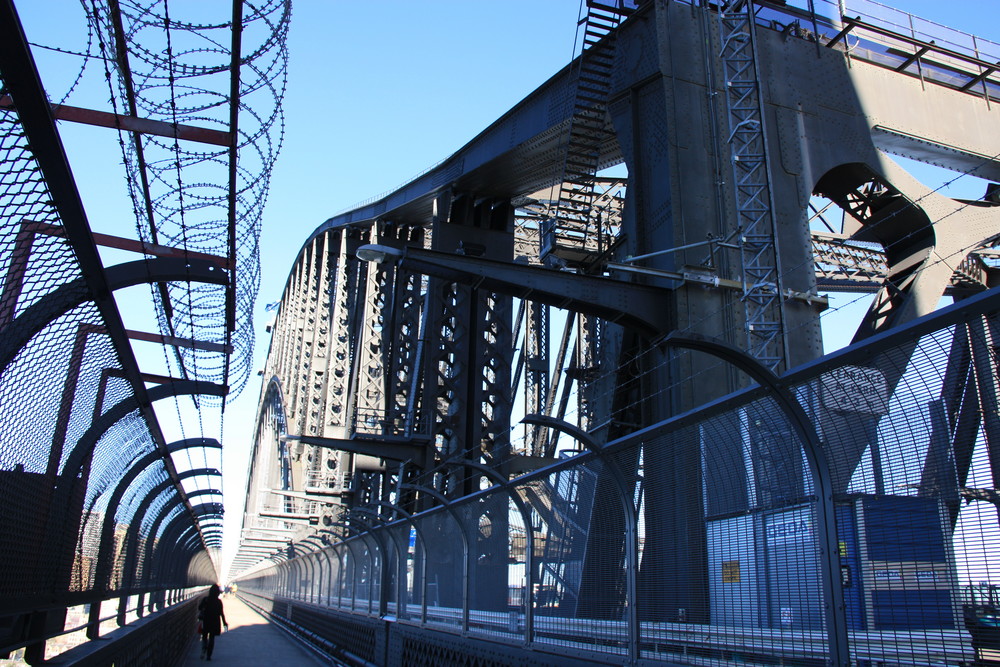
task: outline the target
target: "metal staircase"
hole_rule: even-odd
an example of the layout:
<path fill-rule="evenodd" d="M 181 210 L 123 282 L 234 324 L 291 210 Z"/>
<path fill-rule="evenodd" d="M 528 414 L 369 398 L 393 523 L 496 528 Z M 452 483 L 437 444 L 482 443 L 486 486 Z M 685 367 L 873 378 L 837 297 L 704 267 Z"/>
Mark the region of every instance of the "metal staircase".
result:
<path fill-rule="evenodd" d="M 594 200 L 604 192 L 595 184 L 602 146 L 613 135 L 606 125 L 606 115 L 616 43 L 615 28 L 634 10 L 626 0 L 586 0 L 586 14 L 578 22 L 583 28 L 574 109 L 569 132 L 569 139 L 557 201 L 553 203 L 542 229 L 540 254 L 543 260 L 552 255 L 567 263 L 580 265 L 606 250 L 610 240 L 605 232 L 602 217 L 594 214 Z"/>

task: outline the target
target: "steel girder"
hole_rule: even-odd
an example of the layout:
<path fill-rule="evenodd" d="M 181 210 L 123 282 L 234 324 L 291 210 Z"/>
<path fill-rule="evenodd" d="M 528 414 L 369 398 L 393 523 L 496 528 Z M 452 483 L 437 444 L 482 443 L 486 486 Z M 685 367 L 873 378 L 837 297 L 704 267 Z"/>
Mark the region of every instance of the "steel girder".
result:
<path fill-rule="evenodd" d="M 355 429 L 358 405 L 367 413 L 380 405 L 382 423 L 361 426 L 388 442 L 402 405 L 409 405 L 407 416 L 443 453 L 472 454 L 503 419 L 490 423 L 493 406 L 482 401 L 482 376 L 495 370 L 472 333 L 503 337 L 489 326 L 504 311 L 488 302 L 498 291 L 591 314 L 592 318 L 570 356 L 572 372 L 584 375 L 604 366 L 605 391 L 578 392 L 582 426 L 601 431 L 600 440 L 613 439 L 654 420 L 677 414 L 735 388 L 730 370 L 713 376 L 691 396 L 646 398 L 661 393 L 672 377 L 694 374 L 700 369 L 658 355 L 648 341 L 677 326 L 686 330 L 725 330 L 734 309 L 718 285 L 679 280 L 681 263 L 693 260 L 693 252 L 665 255 L 653 264 L 648 280 L 660 288 L 621 283 L 631 302 L 595 305 L 584 288 L 588 278 L 531 266 L 489 256 L 490 233 L 480 235 L 487 250 L 475 248 L 477 236 L 464 226 L 490 231 L 488 216 L 460 215 L 454 191 L 445 196 L 433 179 L 422 179 L 382 201 L 326 222 L 310 239 L 289 280 L 276 327 L 275 353 L 268 362 L 268 377 L 277 377 L 287 390 L 316 365 L 304 366 L 292 329 L 300 321 L 315 353 L 317 337 L 301 314 L 322 301 L 305 291 L 328 283 L 336 305 L 330 307 L 329 346 L 347 345 L 325 365 L 326 392 L 320 402 L 325 415 L 334 406 L 346 441 Z M 721 190 L 723 183 L 692 184 L 684 174 L 707 173 L 701 162 L 684 171 L 672 148 L 710 133 L 705 127 L 669 115 L 670 87 L 697 83 L 684 93 L 692 98 L 714 92 L 680 71 L 659 72 L 645 60 L 636 72 L 622 72 L 623 86 L 611 109 L 637 194 L 630 194 L 627 228 L 629 253 L 681 250 L 683 239 L 703 236 L 705 220 L 725 220 L 724 209 L 733 193 Z M 794 327 L 804 332 L 786 361 L 789 367 L 810 358 L 819 350 L 813 301 L 787 296 L 796 309 Z M 519 191 L 507 187 L 511 181 L 535 178 L 523 172 L 510 175 L 501 187 L 503 166 L 516 170 L 505 158 L 518 150 L 505 145 L 492 166 L 477 176 L 476 198 L 464 195 L 468 201 Z M 796 219 L 813 185 L 790 157 L 775 214 Z M 403 259 L 394 267 L 360 267 L 348 249 L 348 234 L 356 245 L 359 238 L 393 247 L 407 245 Z M 799 268 L 792 281 L 799 294 L 811 294 L 812 264 L 800 261 L 808 253 L 804 230 L 789 224 L 785 246 L 803 255 L 788 263 Z M 847 153 L 882 164 L 884 157 L 868 144 L 829 151 L 829 155 L 808 154 L 819 174 L 844 162 Z M 526 118 L 537 99 L 527 101 L 467 148 L 483 151 L 512 118 Z M 794 156 L 813 147 L 800 147 L 797 117 L 779 124 L 784 149 Z M 434 177 L 462 188 L 454 174 L 466 175 L 483 162 L 448 163 Z M 422 318 L 398 311 L 414 308 L 414 283 L 409 276 L 419 273 L 431 276 L 423 286 Z M 401 229 L 417 223 L 427 226 L 429 239 L 401 245 Z M 300 394 L 286 404 L 290 414 L 309 424 L 309 402 Z M 531 400 L 557 413 L 554 393 L 531 388 Z M 700 213 L 696 225 L 685 225 L 680 210 L 699 211 L 712 200 L 719 209 Z M 542 320 L 531 316 L 535 359 L 544 338 Z M 680 499 L 700 496 L 698 479 L 674 489 Z M 600 330 L 599 317 L 629 326 L 625 334 Z M 627 28 L 637 33 L 636 42 L 653 41 L 648 25 L 639 22 Z M 692 21 L 673 6 L 655 8 L 677 22 Z M 401 345 L 392 339 L 395 321 L 408 333 Z M 323 251 L 337 266 L 322 268 L 314 256 Z M 417 331 L 420 362 L 412 366 L 413 331 Z M 779 112 L 796 107 L 781 100 L 765 100 Z M 769 53 L 796 49 L 771 41 Z M 508 366 L 514 357 L 509 347 L 500 352 Z M 614 281 L 599 278 L 604 297 Z M 549 83 L 540 95 L 548 95 L 562 83 Z M 546 380 L 539 371 L 530 380 L 538 386 Z M 375 368 L 381 370 L 383 382 L 370 380 Z M 542 452 L 537 434 L 532 440 L 535 454 Z M 502 346 L 490 340 L 482 347 L 500 350 Z M 931 288 L 919 287 L 927 298 L 935 298 Z M 419 391 L 407 393 L 401 388 L 420 384 Z M 677 126 L 691 131 L 689 137 L 679 136 Z M 824 141 L 846 143 L 820 132 Z M 499 173 L 496 182 L 482 175 Z M 483 302 L 475 291 L 488 292 Z M 348 346 L 360 347 L 354 357 Z"/>

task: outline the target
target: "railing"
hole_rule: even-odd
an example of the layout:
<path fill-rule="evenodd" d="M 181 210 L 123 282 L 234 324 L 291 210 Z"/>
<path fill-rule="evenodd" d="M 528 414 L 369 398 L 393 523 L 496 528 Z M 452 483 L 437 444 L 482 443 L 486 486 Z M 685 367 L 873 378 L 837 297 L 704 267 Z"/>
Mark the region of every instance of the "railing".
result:
<path fill-rule="evenodd" d="M 756 16 L 758 24 L 816 42 L 825 47 L 843 49 L 849 57 L 879 65 L 923 80 L 994 100 L 1000 100 L 1000 76 L 997 71 L 1000 54 L 1000 44 L 947 27 L 871 0 L 852 0 L 837 2 L 830 0 L 789 0 L 786 4 L 760 0 Z"/>
<path fill-rule="evenodd" d="M 196 637 L 195 633 L 198 598 L 189 598 L 165 610 L 110 633 L 99 642 L 90 642 L 72 649 L 45 663 L 54 667 L 105 667 L 110 664 L 119 667 L 172 667 L 176 665 L 190 642 Z"/>
<path fill-rule="evenodd" d="M 748 388 L 607 445 L 469 496 L 409 515 L 371 506 L 351 538 L 241 580 L 240 590 L 275 602 L 275 613 L 367 621 L 391 622 L 383 632 L 421 631 L 431 640 L 439 633 L 461 636 L 472 653 L 472 640 L 535 653 L 629 663 L 642 660 L 719 665 L 778 659 L 801 664 L 843 664 L 865 660 L 915 664 L 967 664 L 993 638 L 972 620 L 963 590 L 973 583 L 1000 580 L 995 557 L 1000 541 L 995 507 L 988 502 L 965 503 L 975 478 L 989 474 L 986 456 L 994 422 L 957 414 L 955 387 L 975 385 L 988 406 L 999 386 L 991 344 L 1000 312 L 1000 291 L 993 290 L 769 380 L 740 354 L 703 342 L 666 339 L 678 354 L 714 354 L 754 376 Z"/>

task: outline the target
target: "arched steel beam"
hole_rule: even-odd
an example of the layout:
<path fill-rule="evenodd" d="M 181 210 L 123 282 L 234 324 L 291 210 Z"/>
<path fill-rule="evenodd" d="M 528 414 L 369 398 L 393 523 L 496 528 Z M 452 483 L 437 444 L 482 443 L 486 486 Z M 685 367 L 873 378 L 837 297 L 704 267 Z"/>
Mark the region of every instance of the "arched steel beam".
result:
<path fill-rule="evenodd" d="M 186 561 L 182 559 L 188 548 L 188 543 L 192 541 L 197 542 L 194 538 L 202 534 L 202 524 L 211 517 L 221 517 L 223 510 L 222 503 L 210 502 L 194 506 L 195 522 L 189 524 L 182 521 L 183 513 L 175 516 L 161 533 L 159 543 L 147 556 L 147 568 L 151 576 L 159 577 L 147 582 L 147 587 L 168 585 L 172 578 L 186 581 L 187 563 L 193 558 L 193 554 Z M 192 496 L 219 493 L 210 489 L 202 489 L 191 494 Z M 203 536 L 201 549 L 208 550 L 208 545 Z M 167 532 L 174 529 L 173 533 Z M 190 533 L 191 537 L 185 537 Z"/>
<path fill-rule="evenodd" d="M 137 558 L 138 542 L 137 538 L 147 510 L 157 496 L 173 485 L 173 479 L 167 479 L 149 490 L 137 507 L 125 537 L 126 551 L 123 566 L 122 591 L 127 591 L 129 587 L 127 584 L 129 579 L 133 579 L 137 567 L 135 562 Z M 177 476 L 182 480 L 190 477 L 203 476 L 221 476 L 221 472 L 211 468 L 200 468 L 183 472 Z M 161 508 L 161 516 L 165 510 Z"/>
<path fill-rule="evenodd" d="M 220 548 L 222 538 L 224 534 L 224 530 L 221 522 L 209 518 L 200 521 L 199 526 L 202 534 L 205 538 L 207 542 L 212 542 L 206 545 L 210 548 Z"/>
<path fill-rule="evenodd" d="M 197 557 L 198 553 L 206 553 L 199 545 L 200 536 L 194 526 L 188 525 L 179 532 L 172 546 L 170 557 L 166 559 L 158 566 L 156 580 L 140 593 L 140 598 L 148 594 L 147 609 L 151 612 L 155 610 L 157 604 L 166 589 L 191 587 L 202 582 L 197 582 L 190 578 L 192 561 Z"/>
<path fill-rule="evenodd" d="M 834 562 L 839 551 L 833 502 L 833 484 L 829 464 L 819 436 L 804 409 L 789 389 L 776 374 L 745 352 L 716 339 L 691 333 L 680 335 L 672 332 L 657 342 L 662 345 L 694 350 L 709 354 L 729 363 L 743 371 L 762 386 L 770 390 L 769 394 L 778 406 L 798 436 L 812 474 L 817 500 L 817 521 L 821 551 L 821 587 L 826 605 L 827 630 L 831 665 L 849 664 L 846 610 L 840 576 L 839 564 Z"/>
<path fill-rule="evenodd" d="M 567 435 L 575 439 L 581 443 L 590 451 L 599 453 L 601 449 L 600 445 L 585 431 L 576 426 L 565 421 L 551 416 L 534 413 L 524 415 L 521 421 L 522 423 L 547 427 Z"/>
<path fill-rule="evenodd" d="M 115 518 L 117 509 L 127 490 L 134 480 L 155 462 L 161 460 L 163 453 L 159 450 L 153 450 L 135 460 L 126 475 L 119 481 L 108 502 L 102 527 L 94 579 L 94 589 L 104 595 L 110 584 L 109 580 L 113 565 L 112 550 L 114 546 L 114 532 L 116 524 Z M 167 451 L 171 454 L 193 447 L 216 448 L 221 449 L 221 444 L 216 440 L 208 438 L 193 438 L 173 442 L 167 445 Z M 88 621 L 87 637 L 95 640 L 99 635 L 100 605 L 92 605 Z M 187 478 L 199 473 L 221 475 L 216 469 L 197 469 L 179 474 L 179 479 Z M 138 507 L 132 521 L 139 515 L 140 510 Z M 132 531 L 128 530 L 126 536 Z"/>
<path fill-rule="evenodd" d="M 220 530 L 213 534 L 207 541 L 209 542 L 208 547 L 210 549 L 221 549 L 223 545 L 223 531 Z M 203 529 L 203 536 L 204 534 L 204 527 Z"/>
<path fill-rule="evenodd" d="M 360 534 L 364 537 L 369 535 L 376 543 L 378 556 L 378 607 L 377 612 L 380 617 L 387 613 L 386 581 L 389 575 L 387 565 L 389 561 L 389 547 L 380 530 L 376 530 L 375 526 L 352 513 L 358 508 L 350 508 L 347 517 L 348 522 L 359 523 L 363 529 Z M 369 614 L 372 610 L 372 605 L 375 601 L 371 585 L 375 582 L 375 563 L 372 559 L 371 565 L 368 601 Z M 380 529 L 384 524 L 379 517 Z M 398 558 L 399 554 L 397 545 L 396 549 Z M 396 544 L 394 539 L 392 544 Z"/>
<path fill-rule="evenodd" d="M 151 546 L 147 549 L 143 567 L 143 575 L 139 593 L 163 583 L 163 576 L 175 560 L 168 557 L 179 548 L 178 541 L 189 530 L 201 535 L 197 519 L 201 514 L 207 514 L 221 509 L 221 503 L 206 503 L 194 507 L 195 521 L 185 512 L 176 513 L 166 524 L 162 531 L 158 530 L 160 525 L 180 503 L 176 498 L 167 502 L 157 520 L 151 528 L 150 534 Z M 161 535 L 157 541 L 157 534 Z"/>
<path fill-rule="evenodd" d="M 305 570 L 308 570 L 308 579 L 310 583 L 310 589 L 312 589 L 316 579 L 321 580 L 321 573 L 317 576 L 318 566 L 308 557 L 318 552 L 322 551 L 323 546 L 313 544 L 308 540 L 320 537 L 319 535 L 313 534 L 296 543 L 290 545 L 289 549 L 291 550 L 294 563 L 293 567 L 300 571 L 299 577 L 300 581 Z M 312 601 L 312 595 L 310 594 L 306 601 Z M 296 550 L 302 551 L 296 555 Z"/>
<path fill-rule="evenodd" d="M 525 416 L 521 422 L 548 427 L 572 437 L 580 442 L 590 451 L 597 454 L 603 465 L 607 467 L 619 490 L 619 499 L 625 516 L 626 578 L 626 597 L 630 600 L 637 600 L 638 548 L 638 514 L 627 477 L 614 457 L 605 456 L 601 447 L 589 434 L 578 427 L 563 420 L 550 416 L 533 413 Z M 639 624 L 635 604 L 629 604 L 626 610 L 630 649 L 630 654 L 637 655 L 639 642 L 638 628 Z M 531 642 L 533 631 L 533 619 L 527 619 L 526 624 L 527 639 Z M 527 595 L 531 596 L 532 581 Z M 516 493 L 512 493 L 512 497 L 521 497 Z M 533 606 L 529 598 L 528 608 Z M 532 531 L 526 530 L 526 535 L 530 535 Z"/>
<path fill-rule="evenodd" d="M 196 526 L 181 524 L 172 524 L 164 532 L 160 542 L 160 547 L 157 551 L 163 551 L 161 558 L 155 561 L 156 567 L 155 578 L 148 582 L 147 590 L 192 584 L 187 578 L 190 562 L 201 549 L 198 544 L 199 540 L 199 534 Z M 153 601 L 151 593 L 150 604 Z"/>
<path fill-rule="evenodd" d="M 69 505 L 77 484 L 86 483 L 79 475 L 98 442 L 117 422 L 134 411 L 142 408 L 138 395 L 132 395 L 110 408 L 90 426 L 77 442 L 65 461 L 63 470 L 58 479 L 51 506 L 47 532 L 51 544 L 59 544 L 67 534 L 76 532 L 67 530 L 68 524 L 71 519 L 62 510 Z M 203 394 L 225 396 L 226 388 L 213 383 L 186 380 L 156 386 L 147 391 L 150 402 L 183 395 Z M 176 472 L 172 472 L 174 467 L 166 454 L 166 467 L 177 489 L 179 497 L 190 507 Z M 66 549 L 54 549 L 54 553 L 62 553 Z"/>
<path fill-rule="evenodd" d="M 462 591 L 462 606 L 463 610 L 462 631 L 468 630 L 469 616 L 468 604 L 469 600 L 469 583 L 470 557 L 471 549 L 468 535 L 463 527 L 463 523 L 452 502 L 442 494 L 434 489 L 411 483 L 401 483 L 399 488 L 412 490 L 427 494 L 439 502 L 455 522 L 462 540 L 463 552 L 462 576 L 463 580 Z"/>
<path fill-rule="evenodd" d="M 412 528 L 420 542 L 422 547 L 423 557 L 420 561 L 419 566 L 419 573 L 417 570 L 419 564 L 414 563 L 414 576 L 419 578 L 421 585 L 420 597 L 422 610 L 421 617 L 423 621 L 426 621 L 426 588 L 427 584 L 426 575 L 427 543 L 422 528 L 411 513 L 389 502 L 380 500 L 373 505 L 384 507 L 401 516 Z M 527 542 L 529 547 L 533 543 L 529 535 Z M 407 543 L 406 553 L 409 554 L 409 546 Z M 399 615 L 403 618 L 403 613 Z"/>
<path fill-rule="evenodd" d="M 219 583 L 212 560 L 207 551 L 199 548 L 197 532 L 187 531 L 183 546 L 177 550 L 177 554 L 172 562 L 174 570 L 156 595 L 162 595 L 162 591 L 183 587 L 191 587 Z"/>
<path fill-rule="evenodd" d="M 315 602 L 322 605 L 324 596 L 324 590 L 326 590 L 326 598 L 329 599 L 329 588 L 331 583 L 333 567 L 332 569 L 333 558 L 331 557 L 333 550 L 330 546 L 329 536 L 322 533 L 318 533 L 305 538 L 304 542 L 315 538 L 321 541 L 318 550 L 315 552 L 317 560 L 321 555 L 325 560 L 325 568 L 317 562 L 318 575 L 315 590 Z M 324 570 L 327 574 L 326 579 L 326 584 L 324 587 Z"/>
<path fill-rule="evenodd" d="M 134 461 L 126 474 L 117 484 L 108 501 L 102 528 L 99 550 L 95 572 L 95 588 L 102 591 L 106 589 L 112 564 L 110 557 L 114 544 L 113 537 L 116 523 L 115 518 L 118 507 L 128 488 L 137 477 L 155 462 L 161 460 L 161 452 L 156 450 L 147 453 Z M 190 448 L 199 447 L 221 449 L 221 443 L 212 438 L 193 438 L 170 443 L 166 448 L 170 454 Z"/>
<path fill-rule="evenodd" d="M 132 412 L 142 407 L 137 396 L 130 396 L 109 409 L 89 427 L 67 458 L 61 476 L 60 482 L 74 480 L 99 440 L 113 425 Z M 148 396 L 151 403 L 164 399 L 187 395 L 196 395 L 200 394 L 223 397 L 228 393 L 228 388 L 214 383 L 194 380 L 180 380 L 156 386 L 148 389 Z"/>
<path fill-rule="evenodd" d="M 57 288 L 28 307 L 5 327 L 0 330 L 0 370 L 4 370 L 22 348 L 38 333 L 59 317 L 88 301 L 96 300 L 87 276 L 83 276 Z M 228 285 L 229 275 L 215 264 L 206 260 L 165 257 L 161 257 L 124 263 L 106 268 L 107 288 L 112 291 L 145 283 L 192 281 L 223 285 Z"/>
<path fill-rule="evenodd" d="M 340 521 L 332 521 L 329 526 L 339 526 L 344 528 L 349 534 L 352 530 L 360 542 L 363 542 L 370 555 L 372 551 L 372 546 L 368 542 L 368 535 L 357 527 L 346 522 Z M 355 541 L 349 537 L 344 539 L 337 535 L 333 535 L 341 540 L 337 546 L 343 545 L 349 552 L 352 558 L 350 562 L 352 567 L 356 569 L 358 560 L 360 560 L 355 551 Z M 338 551 L 338 579 L 342 579 L 346 574 L 345 570 L 340 564 L 342 561 L 342 555 Z M 338 588 L 338 602 L 342 596 L 340 592 L 343 588 L 342 580 Z M 356 595 L 352 592 L 351 602 L 352 610 L 354 607 L 354 602 Z M 323 533 L 329 532 L 333 534 L 329 529 L 325 529 L 318 532 Z M 352 583 L 356 581 L 355 577 L 351 578 Z M 371 563 L 371 556 L 369 555 L 369 563 Z"/>
<path fill-rule="evenodd" d="M 177 562 L 176 556 L 182 545 L 182 538 L 189 530 L 201 535 L 197 521 L 185 524 L 184 520 L 189 519 L 186 513 L 181 512 L 168 522 L 161 533 L 158 542 L 152 549 L 148 550 L 143 570 L 143 578 L 146 589 L 156 584 L 165 585 L 162 577 L 170 568 L 170 564 Z M 203 503 L 194 507 L 194 513 L 196 517 L 217 514 L 221 515 L 223 508 L 222 503 Z M 196 492 L 190 495 L 202 495 L 212 491 L 207 489 Z M 180 503 L 172 503 L 175 507 Z M 154 579 L 158 574 L 160 579 Z M 157 532 L 150 532 L 155 536 Z M 164 515 L 170 514 L 168 510 Z"/>
<path fill-rule="evenodd" d="M 176 497 L 167 501 L 160 511 L 153 523 L 147 537 L 146 557 L 143 568 L 142 577 L 137 593 L 138 594 L 136 609 L 137 614 L 141 617 L 144 605 L 143 601 L 146 591 L 149 587 L 146 583 L 152 576 L 149 571 L 151 554 L 154 550 L 156 542 L 156 536 L 159 531 L 159 525 L 178 505 L 180 500 Z M 129 597 L 124 596 L 118 609 L 118 625 L 124 625 L 127 608 L 126 604 Z M 171 524 L 175 523 L 178 518 L 185 518 L 192 522 L 188 525 L 195 525 L 196 521 L 193 512 L 189 514 L 182 511 L 177 513 Z M 129 576 L 129 589 L 131 589 L 134 576 L 134 569 L 130 569 L 126 572 Z"/>
<path fill-rule="evenodd" d="M 398 569 L 405 566 L 408 547 L 402 546 L 393 531 L 389 529 L 383 530 L 375 530 L 375 526 L 364 521 L 365 528 L 375 539 L 379 539 L 382 544 L 383 558 L 380 570 L 380 581 L 379 616 L 386 614 L 388 599 L 385 593 L 386 583 L 390 575 L 388 567 L 388 554 L 387 541 L 381 538 L 382 532 L 387 532 L 395 548 L 397 561 L 396 594 L 397 605 L 405 598 L 401 587 L 405 579 L 405 569 L 401 578 Z M 348 515 L 351 520 L 361 521 L 352 514 L 359 513 L 372 517 L 382 527 L 387 527 L 387 521 L 376 512 L 362 507 L 353 507 L 348 509 Z"/>
<path fill-rule="evenodd" d="M 137 508 L 126 536 L 126 551 L 122 571 L 122 578 L 120 591 L 124 595 L 122 604 L 119 609 L 118 618 L 119 625 L 124 625 L 125 617 L 127 596 L 132 594 L 135 581 L 135 576 L 138 569 L 138 554 L 139 546 L 138 534 L 144 519 L 146 511 L 155 498 L 174 483 L 174 479 L 168 479 L 149 490 Z M 152 551 L 152 546 L 159 524 L 171 509 L 176 506 L 176 502 L 172 505 L 168 502 L 161 510 L 154 522 L 147 540 L 147 551 Z M 218 470 L 205 468 L 186 471 L 178 475 L 179 480 L 189 477 L 207 475 L 222 476 Z M 190 507 L 190 501 L 184 499 L 185 503 Z M 177 495 L 176 500 L 181 500 Z"/>
<path fill-rule="evenodd" d="M 175 543 L 174 553 L 182 555 L 191 551 L 192 555 L 197 549 L 198 544 L 197 533 L 192 525 L 181 531 Z M 168 559 L 167 564 L 180 563 L 180 559 Z"/>
<path fill-rule="evenodd" d="M 444 461 L 443 466 L 458 465 L 479 471 L 489 478 L 496 484 L 507 490 L 508 498 L 516 505 L 525 529 L 525 571 L 529 578 L 525 611 L 526 638 L 530 642 L 534 631 L 533 592 L 530 579 L 534 564 L 534 542 L 533 531 L 529 528 L 532 524 L 531 511 L 519 493 L 511 487 L 509 480 L 492 468 L 476 461 L 466 460 Z M 527 421 L 529 417 L 536 417 L 540 420 L 533 423 L 542 423 L 576 437 L 576 431 L 585 436 L 580 440 L 595 452 L 599 450 L 596 442 L 580 429 L 564 421 L 555 418 L 532 414 L 527 416 L 521 421 Z M 622 478 L 620 470 L 615 464 L 615 473 L 618 478 Z M 634 514 L 634 510 L 629 514 Z"/>

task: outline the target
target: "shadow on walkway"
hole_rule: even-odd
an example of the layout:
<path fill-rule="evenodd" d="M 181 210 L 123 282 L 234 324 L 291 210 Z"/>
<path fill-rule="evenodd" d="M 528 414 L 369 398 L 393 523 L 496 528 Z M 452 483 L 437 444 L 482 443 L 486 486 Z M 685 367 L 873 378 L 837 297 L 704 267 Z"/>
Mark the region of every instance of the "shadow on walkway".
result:
<path fill-rule="evenodd" d="M 323 661 L 295 643 L 284 633 L 270 624 L 268 620 L 236 598 L 231 596 L 223 599 L 225 615 L 229 623 L 229 630 L 216 637 L 212 660 L 208 662 L 200 658 L 200 645 L 195 628 L 192 628 L 192 639 L 184 659 L 180 664 L 181 667 L 191 667 L 209 664 L 221 667 L 248 667 L 282 665 L 293 667 L 315 667 L 335 663 Z"/>

